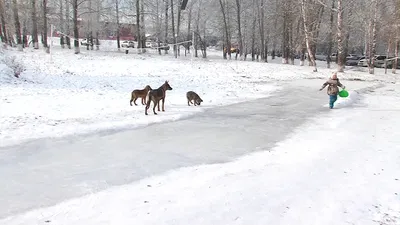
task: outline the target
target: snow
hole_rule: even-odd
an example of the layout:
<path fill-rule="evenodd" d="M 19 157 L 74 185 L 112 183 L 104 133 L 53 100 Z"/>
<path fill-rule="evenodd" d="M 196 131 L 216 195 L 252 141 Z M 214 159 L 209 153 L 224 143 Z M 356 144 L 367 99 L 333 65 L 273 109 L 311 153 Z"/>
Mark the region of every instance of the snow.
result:
<path fill-rule="evenodd" d="M 282 65 L 279 58 L 268 63 L 220 59 L 220 52 L 209 50 L 209 59 L 195 59 L 188 56 L 174 59 L 171 54 L 159 56 L 152 50 L 145 54 L 125 54 L 114 49 L 112 41 L 103 43 L 104 51 L 87 51 L 81 48 L 82 53 L 77 55 L 56 45 L 51 55 L 29 49 L 21 53 L 13 49 L 5 50 L 0 59 L 0 165 L 2 177 L 11 182 L 0 188 L 0 208 L 7 212 L 0 214 L 0 224 L 10 225 L 19 224 L 189 224 L 361 224 L 400 225 L 399 173 L 400 169 L 399 93 L 398 75 L 384 74 L 382 69 L 376 69 L 377 75 L 368 75 L 363 68 L 349 68 L 338 76 L 351 93 L 347 99 L 339 98 L 334 110 L 328 110 L 325 90 L 318 93 L 321 84 L 336 68 L 326 69 L 321 61 L 315 74 L 309 66 Z M 146 130 L 142 136 L 131 136 L 132 129 L 174 121 L 173 129 L 185 132 L 178 120 L 200 115 L 209 119 L 187 123 L 203 127 L 203 133 L 189 130 L 194 136 L 183 142 L 168 143 L 169 148 L 159 152 L 151 148 L 158 145 L 151 142 L 140 143 L 141 137 L 153 134 L 154 130 Z M 264 97 L 275 99 L 274 104 L 264 99 L 267 111 L 261 114 L 264 120 L 288 120 L 289 122 L 276 122 L 259 130 L 266 136 L 261 144 L 255 137 L 250 146 L 234 135 L 255 135 L 244 129 L 242 134 L 236 128 L 221 126 L 232 121 L 210 113 L 212 109 L 228 110 L 239 128 L 246 125 L 239 122 L 243 116 L 265 106 L 249 102 Z M 150 111 L 149 116 L 144 116 L 144 106 L 129 106 L 130 92 L 150 84 L 154 89 L 159 86 L 167 79 L 174 90 L 167 92 L 166 111 L 156 116 Z M 138 180 L 117 176 L 122 169 L 132 169 L 130 164 L 135 164 L 146 177 Z M 187 106 L 185 93 L 190 90 L 197 92 L 205 102 L 199 107 Z M 13 75 L 13 67 L 7 57 L 14 57 L 26 69 L 17 80 Z M 93 188 L 105 176 L 116 176 L 116 184 Z M 87 185 L 92 194 L 83 196 L 87 191 L 77 194 L 73 182 Z M 172 146 L 183 144 L 182 148 L 193 150 L 192 155 L 187 156 Z M 198 135 L 214 137 L 209 143 L 197 142 Z M 101 137 L 98 133 L 118 131 L 120 135 Z M 111 145 L 118 146 L 112 157 L 106 158 Z M 177 137 L 166 133 L 161 140 L 167 141 Z M 283 126 L 292 129 L 289 135 L 279 128 Z M 54 175 L 59 177 L 55 184 L 48 183 Z M 273 132 L 279 139 L 271 140 L 268 132 Z M 31 199 L 40 198 L 46 203 L 39 204 Z M 132 148 L 139 145 L 150 152 L 140 152 L 141 148 Z M 214 151 L 219 160 L 215 160 L 209 151 Z M 278 92 L 289 87 L 294 92 Z M 304 102 L 296 103 L 300 94 Z M 197 145 L 208 148 L 204 153 Z M 54 142 L 50 138 L 57 138 L 62 141 Z M 176 132 L 180 139 L 186 136 Z M 7 215 L 8 206 L 13 214 Z M 83 136 L 93 134 L 89 140 Z M 290 110 L 279 115 L 280 110 Z M 241 102 L 228 108 L 222 107 Z M 295 81 L 295 87 L 287 86 Z M 150 162 L 157 164 L 145 167 Z M 90 162 L 83 162 L 91 157 Z"/>
<path fill-rule="evenodd" d="M 352 103 L 342 108 L 319 114 L 313 119 L 297 128 L 284 140 L 276 144 L 274 148 L 243 156 L 233 162 L 182 168 L 125 185 L 110 188 L 106 190 L 79 198 L 68 200 L 51 207 L 37 209 L 0 220 L 0 224 L 75 224 L 79 225 L 124 224 L 287 224 L 375 224 L 396 225 L 400 224 L 400 198 L 399 194 L 400 180 L 400 138 L 400 120 L 398 103 L 400 99 L 399 84 L 388 84 L 380 87 L 370 88 L 361 96 L 353 96 Z"/>
<path fill-rule="evenodd" d="M 251 62 L 226 61 L 220 59 L 220 52 L 209 50 L 209 60 L 186 58 L 174 59 L 171 54 L 159 56 L 153 49 L 145 54 L 126 54 L 112 50 L 113 41 L 102 41 L 102 47 L 109 46 L 107 51 L 86 51 L 84 47 L 79 55 L 72 54 L 72 50 L 61 49 L 54 40 L 54 49 L 50 55 L 41 50 L 25 49 L 23 54 L 12 49 L 4 50 L 10 57 L 14 56 L 27 69 L 20 75 L 26 82 L 8 77 L 6 81 L 1 82 L 0 97 L 0 146 L 8 146 L 35 139 L 49 137 L 61 137 L 69 135 L 84 134 L 110 130 L 118 131 L 140 127 L 159 122 L 173 121 L 191 116 L 209 107 L 219 106 L 268 96 L 279 88 L 279 82 L 288 80 L 309 78 L 326 79 L 333 70 L 321 68 L 319 73 L 311 73 L 311 68 L 279 64 L 279 58 L 268 64 Z M 145 118 L 143 106 L 128 106 L 130 92 L 134 89 L 141 89 L 148 84 L 155 88 L 159 87 L 165 80 L 169 80 L 174 90 L 167 93 L 166 112 L 155 116 L 151 114 Z M 389 81 L 396 80 L 395 76 L 381 74 L 377 76 L 369 75 L 364 72 L 350 70 L 340 76 L 344 80 Z M 205 101 L 201 107 L 186 107 L 185 93 L 190 90 L 197 92 Z"/>
<path fill-rule="evenodd" d="M 116 130 L 130 129 L 159 122 L 172 121 L 190 116 L 209 107 L 228 104 L 256 98 L 266 96 L 277 89 L 276 85 L 261 83 L 219 68 L 220 64 L 197 62 L 192 63 L 188 61 L 181 63 L 175 63 L 171 60 L 109 53 L 70 55 L 65 56 L 61 51 L 53 53 L 51 63 L 45 53 L 39 54 L 28 50 L 21 56 L 17 55 L 28 69 L 23 75 L 30 82 L 3 83 L 0 92 L 1 99 L 0 104 L 0 147 L 19 143 L 27 140 L 48 137 L 59 137 L 67 135 L 90 133 L 109 129 Z M 153 88 L 158 88 L 166 79 L 174 89 L 167 92 L 165 112 L 155 117 L 151 111 L 149 116 L 144 116 L 144 106 L 129 106 L 130 92 L 135 89 L 142 89 L 148 84 Z M 193 90 L 201 96 L 204 101 L 201 107 L 187 107 L 186 94 L 188 90 Z"/>

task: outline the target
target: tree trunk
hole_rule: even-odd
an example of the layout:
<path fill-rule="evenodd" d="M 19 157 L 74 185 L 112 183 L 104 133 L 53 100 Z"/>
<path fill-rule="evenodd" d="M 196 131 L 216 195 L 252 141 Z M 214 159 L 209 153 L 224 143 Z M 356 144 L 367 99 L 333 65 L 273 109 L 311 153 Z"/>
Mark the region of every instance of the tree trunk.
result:
<path fill-rule="evenodd" d="M 48 27 L 47 20 L 47 0 L 43 0 L 43 18 L 43 45 L 46 49 L 46 52 L 50 53 L 49 52 L 48 43 L 47 39 L 48 35 L 47 36 L 48 32 L 47 25 Z"/>
<path fill-rule="evenodd" d="M 168 16 L 169 0 L 164 0 L 165 6 L 165 30 L 164 41 L 166 45 L 168 42 Z M 168 54 L 168 51 L 165 47 L 165 54 Z"/>
<path fill-rule="evenodd" d="M 22 36 L 23 48 L 28 47 L 28 40 L 27 35 L 28 33 L 27 28 L 26 21 L 25 19 L 23 23 Z"/>
<path fill-rule="evenodd" d="M 62 33 L 65 33 L 65 28 L 64 19 L 63 12 L 64 14 L 63 4 L 64 0 L 60 0 L 59 5 L 60 3 L 60 10 L 59 14 L 60 20 L 60 26 L 59 26 L 61 30 Z M 60 37 L 60 44 L 63 49 L 65 48 L 64 34 L 61 34 Z"/>
<path fill-rule="evenodd" d="M 159 15 L 158 17 L 157 15 L 156 20 L 156 25 L 157 33 L 156 31 L 157 37 L 157 44 L 158 48 L 157 50 L 160 56 L 161 54 L 161 39 L 160 41 L 161 37 L 161 24 L 162 22 Z M 156 0 L 156 11 L 158 15 L 160 11 L 159 3 L 159 0 Z"/>
<path fill-rule="evenodd" d="M 1 28 L 2 42 L 4 43 L 8 43 L 7 33 L 6 26 L 5 15 L 4 4 L 4 0 L 0 0 L 0 16 Z"/>
<path fill-rule="evenodd" d="M 317 67 L 313 52 L 312 51 L 310 43 L 310 34 L 308 28 L 308 22 L 307 17 L 308 13 L 307 13 L 305 4 L 305 0 L 301 0 L 301 6 L 303 22 L 304 26 L 305 40 L 308 53 L 309 56 L 308 57 L 311 62 L 312 66 L 314 66 L 314 72 L 317 72 Z"/>
<path fill-rule="evenodd" d="M 31 10 L 32 28 L 32 41 L 34 49 L 39 49 L 38 31 L 37 20 L 36 4 L 36 0 L 31 0 Z"/>
<path fill-rule="evenodd" d="M 239 47 L 240 60 L 243 60 L 242 55 L 243 57 L 243 40 L 241 28 L 241 5 L 240 0 L 236 0 L 237 15 L 238 29 Z M 263 6 L 263 3 L 261 3 L 262 5 L 260 6 Z M 261 10 L 263 10 L 262 8 Z"/>
<path fill-rule="evenodd" d="M 284 64 L 288 64 L 289 62 L 289 50 L 290 52 L 289 45 L 289 20 L 288 3 L 289 2 L 285 1 L 283 3 L 283 31 L 282 36 L 283 34 L 282 41 L 282 63 Z"/>
<path fill-rule="evenodd" d="M 337 39 L 338 53 L 337 57 L 338 67 L 337 71 L 340 72 L 344 72 L 344 66 L 345 66 L 342 59 L 343 59 L 344 55 L 344 48 L 343 43 L 344 39 L 343 30 L 343 9 L 342 0 L 338 0 L 337 13 Z"/>
<path fill-rule="evenodd" d="M 142 37 L 140 26 L 140 0 L 136 0 L 136 19 L 137 37 L 138 47 L 137 45 L 138 51 L 138 53 L 141 53 L 141 48 L 144 48 L 142 40 L 141 41 Z"/>
<path fill-rule="evenodd" d="M 304 48 L 304 43 L 301 50 L 300 61 L 300 66 L 304 66 L 305 62 L 306 48 L 305 46 Z"/>
<path fill-rule="evenodd" d="M 182 1 L 179 1 L 178 8 L 177 7 L 178 12 L 177 19 L 177 26 L 176 35 L 178 39 L 179 42 L 180 38 L 180 33 L 181 17 L 181 11 Z M 179 57 L 180 55 L 180 48 L 181 47 L 177 46 L 177 53 Z"/>
<path fill-rule="evenodd" d="M 373 9 L 374 13 L 372 21 L 370 23 L 371 36 L 370 41 L 369 61 L 368 65 L 369 71 L 370 74 L 374 74 L 374 68 L 376 49 L 376 40 L 377 34 L 376 29 L 377 17 L 378 9 L 377 11 L 378 6 L 378 2 L 377 0 L 373 0 Z"/>
<path fill-rule="evenodd" d="M 391 35 L 389 35 L 387 47 L 386 56 L 385 62 L 384 64 L 385 74 L 387 74 L 387 66 L 388 66 L 387 64 L 390 54 L 392 42 L 391 37 L 392 39 Z"/>
<path fill-rule="evenodd" d="M 22 51 L 23 49 L 22 42 L 21 31 L 21 27 L 19 19 L 18 10 L 17 0 L 13 0 L 13 5 L 14 23 L 16 33 L 17 45 L 19 51 Z"/>
<path fill-rule="evenodd" d="M 146 35 L 144 15 L 145 11 L 144 13 L 144 2 L 143 0 L 139 3 L 141 3 L 140 22 L 141 26 L 141 35 L 142 33 L 141 40 L 143 48 L 142 49 L 142 53 L 145 53 L 146 51 Z"/>
<path fill-rule="evenodd" d="M 117 24 L 116 28 L 117 44 L 117 48 L 119 52 L 120 50 L 120 29 L 119 12 L 119 3 L 118 1 L 120 0 L 115 0 L 116 14 L 116 24 Z M 136 16 L 139 17 L 139 15 Z M 137 24 L 138 26 L 140 25 L 138 24 Z M 140 0 L 136 0 L 138 1 Z"/>
<path fill-rule="evenodd" d="M 202 44 L 202 40 L 201 39 L 199 26 L 201 13 L 202 1 L 200 0 L 198 2 L 199 5 L 197 14 L 196 25 L 196 32 L 193 33 L 197 34 L 195 36 L 195 57 L 198 57 L 198 52 L 199 43 L 201 48 Z"/>
<path fill-rule="evenodd" d="M 74 46 L 75 54 L 79 54 L 80 53 L 79 42 L 79 37 L 78 20 L 78 0 L 73 0 L 73 17 L 74 35 Z"/>
<path fill-rule="evenodd" d="M 95 39 L 96 51 L 100 50 L 100 44 L 99 37 L 101 28 L 102 30 L 103 25 L 99 24 L 98 24 L 96 28 L 96 37 Z M 97 21 L 100 21 L 101 16 L 100 12 L 101 8 L 101 6 L 98 2 L 97 4 L 97 12 L 96 17 Z"/>
<path fill-rule="evenodd" d="M 277 35 L 278 31 L 277 33 L 278 16 L 274 16 L 274 30 L 273 43 L 273 47 L 271 55 L 273 61 L 274 58 L 275 60 L 276 48 L 277 40 L 276 40 Z M 276 6 L 275 11 L 277 14 L 278 10 L 278 6 L 279 0 L 276 0 L 275 3 L 275 8 Z"/>
<path fill-rule="evenodd" d="M 260 14 L 260 20 L 259 24 L 260 36 L 260 47 L 261 59 L 264 60 L 266 56 L 264 55 L 265 53 L 265 34 L 264 17 L 265 19 L 264 12 L 264 0 L 261 0 L 260 5 L 260 10 L 259 8 Z"/>
<path fill-rule="evenodd" d="M 192 41 L 193 41 L 193 37 L 194 39 L 193 35 L 190 34 L 192 33 L 191 30 L 192 14 L 192 7 L 190 7 L 188 15 L 188 23 L 187 21 L 188 26 L 187 28 L 188 40 L 192 39 Z M 190 44 L 193 46 L 193 43 L 194 42 L 190 43 L 188 43 L 187 47 L 189 55 L 190 53 Z"/>
<path fill-rule="evenodd" d="M 333 12 L 335 5 L 335 0 L 332 0 L 332 2 L 330 14 L 330 28 L 328 38 L 328 43 L 327 60 L 327 68 L 331 68 L 331 64 L 332 60 L 331 58 L 333 46 L 333 42 L 334 30 L 333 32 L 334 26 L 334 10 Z"/>
<path fill-rule="evenodd" d="M 255 38 L 256 22 L 256 15 L 253 14 L 252 29 L 252 36 L 251 51 L 251 55 L 252 61 L 255 61 Z M 256 9 L 256 5 L 255 1 L 257 0 L 253 0 L 253 13 Z"/>
<path fill-rule="evenodd" d="M 175 26 L 174 13 L 174 0 L 171 0 L 171 19 L 172 25 L 171 23 L 172 28 L 172 32 L 174 43 L 173 52 L 174 50 L 174 57 L 177 58 L 177 42 L 175 30 Z"/>
<path fill-rule="evenodd" d="M 396 74 L 397 64 L 398 66 L 399 48 L 399 43 L 400 29 L 398 26 L 394 26 L 395 42 L 394 50 L 395 52 L 395 58 L 392 64 L 392 73 L 395 74 Z M 395 7 L 396 17 L 395 17 L 397 21 L 400 21 L 400 0 L 396 0 Z"/>
<path fill-rule="evenodd" d="M 229 37 L 228 26 L 226 14 L 224 4 L 222 1 L 223 0 L 219 0 L 220 5 L 223 18 L 224 25 L 225 39 L 225 48 L 223 49 L 224 53 L 224 59 L 227 59 L 227 54 L 228 52 L 230 56 L 231 45 L 229 41 Z"/>
<path fill-rule="evenodd" d="M 396 37 L 395 50 L 395 58 L 392 64 L 392 73 L 395 74 L 396 74 L 397 65 L 398 65 L 399 49 L 399 41 L 398 37 Z"/>
<path fill-rule="evenodd" d="M 66 39 L 66 43 L 69 49 L 71 49 L 70 36 L 69 38 L 70 32 L 70 10 L 69 8 L 70 4 L 70 0 L 66 0 L 65 3 L 65 20 L 66 20 L 65 24 L 66 28 L 65 29 L 65 33 L 67 34 Z"/>

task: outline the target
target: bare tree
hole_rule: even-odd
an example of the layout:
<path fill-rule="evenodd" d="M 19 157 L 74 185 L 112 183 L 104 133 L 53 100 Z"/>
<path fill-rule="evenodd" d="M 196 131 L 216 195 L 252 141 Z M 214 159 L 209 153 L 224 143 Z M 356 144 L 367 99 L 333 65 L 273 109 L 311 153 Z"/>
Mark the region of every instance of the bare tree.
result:
<path fill-rule="evenodd" d="M 376 49 L 377 33 L 376 28 L 377 24 L 378 6 L 378 1 L 376 0 L 372 0 L 371 4 L 373 8 L 373 15 L 369 23 L 369 49 L 368 53 L 369 57 L 368 64 L 369 73 L 372 74 L 374 74 L 374 69 L 375 59 Z"/>
<path fill-rule="evenodd" d="M 251 55 L 252 61 L 255 61 L 256 50 L 255 48 L 256 30 L 256 24 L 257 18 L 255 14 L 253 13 L 252 24 L 252 30 L 251 47 Z M 252 3 L 252 9 L 254 13 L 255 10 L 256 12 L 257 7 L 256 0 L 253 0 Z"/>
<path fill-rule="evenodd" d="M 259 22 L 260 40 L 260 51 L 261 59 L 267 62 L 266 48 L 265 37 L 265 27 L 264 23 L 265 17 L 264 0 L 260 0 L 259 17 Z"/>
<path fill-rule="evenodd" d="M 70 33 L 70 0 L 65 0 L 65 26 L 66 40 L 65 40 L 67 45 L 69 49 L 71 49 L 70 36 L 69 37 Z"/>
<path fill-rule="evenodd" d="M 115 0 L 116 18 L 116 30 L 117 42 L 117 46 L 119 52 L 120 50 L 120 29 L 119 12 L 119 0 Z M 139 15 L 137 15 L 137 18 L 139 18 Z M 138 1 L 140 0 L 136 0 Z M 139 27 L 139 24 L 138 25 Z"/>
<path fill-rule="evenodd" d="M 49 49 L 47 37 L 48 37 L 48 31 L 47 12 L 48 11 L 47 4 L 47 0 L 43 0 L 42 4 L 43 22 L 43 35 L 42 42 L 43 40 L 43 45 L 46 49 L 47 50 L 45 51 L 49 53 Z"/>
<path fill-rule="evenodd" d="M 74 48 L 75 54 L 79 54 L 80 53 L 79 42 L 79 37 L 78 20 L 78 0 L 72 0 L 73 11 L 73 15 L 74 37 Z M 47 0 L 43 0 L 45 1 Z"/>
<path fill-rule="evenodd" d="M 227 54 L 229 54 L 229 58 L 231 58 L 231 50 L 230 36 L 228 28 L 227 15 L 226 10 L 224 5 L 223 0 L 219 0 L 220 5 L 223 18 L 224 28 L 225 43 L 224 46 L 223 51 L 223 55 L 224 59 L 227 59 Z"/>
<path fill-rule="evenodd" d="M 59 29 L 61 29 L 61 33 L 62 32 L 60 36 L 60 44 L 62 48 L 65 48 L 65 38 L 64 34 L 65 32 L 64 15 L 63 17 L 64 11 L 63 7 L 64 3 L 64 0 L 60 0 L 59 3 L 59 18 L 60 22 L 59 25 Z"/>
<path fill-rule="evenodd" d="M 338 0 L 337 3 L 337 40 L 338 56 L 337 54 L 338 67 L 337 71 L 340 72 L 344 72 L 344 65 L 345 67 L 343 60 L 345 57 L 344 53 L 343 38 L 343 5 L 342 0 Z"/>
<path fill-rule="evenodd" d="M 328 43 L 327 60 L 327 68 L 331 68 L 331 63 L 332 59 L 331 58 L 333 46 L 333 42 L 334 28 L 334 14 L 335 4 L 335 0 L 332 0 L 330 14 L 330 23 L 328 39 Z"/>
<path fill-rule="evenodd" d="M 36 4 L 36 0 L 31 0 L 31 10 L 32 28 L 32 40 L 34 49 L 39 49 L 38 31 L 37 20 Z"/>
<path fill-rule="evenodd" d="M 241 26 L 241 2 L 240 0 L 236 0 L 236 7 L 237 11 L 236 16 L 237 14 L 238 31 L 239 45 L 240 58 L 242 61 L 243 49 L 243 42 Z M 261 6 L 263 6 L 263 0 L 262 1 Z M 263 24 L 263 18 L 261 18 L 262 22 Z M 260 9 L 263 10 L 263 7 Z"/>
<path fill-rule="evenodd" d="M 395 0 L 395 7 L 394 5 L 395 11 L 395 16 L 396 20 L 394 28 L 394 33 L 396 37 L 395 40 L 395 47 L 394 45 L 395 53 L 395 58 L 392 64 L 392 73 L 394 74 L 396 73 L 396 69 L 398 64 L 399 50 L 400 29 L 400 0 Z"/>
<path fill-rule="evenodd" d="M 305 38 L 306 45 L 309 59 L 311 61 L 311 65 L 314 66 L 314 72 L 317 72 L 317 67 L 315 59 L 314 54 L 311 48 L 311 34 L 308 28 L 308 22 L 307 17 L 308 13 L 306 5 L 306 0 L 300 0 L 301 2 L 302 15 L 304 28 Z"/>
<path fill-rule="evenodd" d="M 141 44 L 143 44 L 142 40 L 142 36 L 140 27 L 141 22 L 140 21 L 140 0 L 136 0 L 136 27 L 137 32 L 136 37 L 138 44 L 138 50 L 140 54 L 142 48 L 146 47 Z"/>
<path fill-rule="evenodd" d="M 18 10 L 17 0 L 13 0 L 13 7 L 14 21 L 15 31 L 17 42 L 17 46 L 19 51 L 22 51 L 23 49 L 22 42 L 21 31 L 21 27 L 19 19 Z"/>
<path fill-rule="evenodd" d="M 179 1 L 179 3 L 177 9 L 178 14 L 177 17 L 177 22 L 176 37 L 177 37 L 179 41 L 180 39 L 180 34 L 181 18 L 182 20 L 181 15 L 181 11 L 182 1 Z M 179 57 L 180 55 L 180 48 L 178 44 L 177 49 L 177 53 Z"/>
<path fill-rule="evenodd" d="M 6 18 L 4 7 L 4 0 L 0 0 L 0 14 L 1 30 L 1 38 L 3 43 L 7 43 L 8 42 L 7 35 L 6 22 L 5 18 Z"/>
<path fill-rule="evenodd" d="M 174 46 L 173 49 L 175 58 L 177 58 L 177 40 L 175 31 L 175 27 L 174 12 L 174 0 L 171 0 L 171 8 L 170 6 L 171 11 L 172 33 L 174 42 Z"/>
<path fill-rule="evenodd" d="M 169 21 L 168 17 L 169 13 L 168 15 L 169 4 L 169 0 L 164 0 L 165 8 L 165 15 L 164 22 L 165 20 L 165 25 L 164 42 L 167 43 L 168 43 L 168 30 L 169 26 L 167 25 L 169 25 L 168 21 Z M 169 53 L 168 52 L 168 51 L 165 47 L 165 54 Z"/>

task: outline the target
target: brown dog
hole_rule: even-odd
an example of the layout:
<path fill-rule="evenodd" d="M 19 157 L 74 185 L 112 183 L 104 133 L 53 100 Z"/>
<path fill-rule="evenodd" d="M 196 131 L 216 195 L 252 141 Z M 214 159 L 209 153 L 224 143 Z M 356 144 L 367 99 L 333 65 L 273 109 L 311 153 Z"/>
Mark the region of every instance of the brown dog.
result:
<path fill-rule="evenodd" d="M 144 89 L 141 90 L 137 89 L 133 91 L 132 91 L 130 103 L 131 107 L 133 101 L 135 105 L 137 105 L 136 102 L 137 99 L 140 98 L 141 98 L 142 105 L 145 105 L 146 103 L 146 98 L 148 94 L 149 91 L 153 89 L 148 85 L 146 85 Z"/>
<path fill-rule="evenodd" d="M 202 101 L 203 103 L 203 101 L 199 96 L 198 94 L 192 91 L 188 91 L 186 94 L 187 99 L 188 103 L 188 106 L 190 106 L 189 102 L 190 103 L 195 105 L 193 106 L 200 105 Z M 193 99 L 193 104 L 192 102 Z"/>
<path fill-rule="evenodd" d="M 147 111 L 149 108 L 152 101 L 154 104 L 153 111 L 156 116 L 157 114 L 155 111 L 155 107 L 158 106 L 158 111 L 160 111 L 159 101 L 162 100 L 162 111 L 166 111 L 164 109 L 164 103 L 166 95 L 166 91 L 169 90 L 173 90 L 171 86 L 168 83 L 168 81 L 165 81 L 165 83 L 157 89 L 150 90 L 148 96 L 149 96 L 145 109 L 145 115 L 148 115 Z"/>

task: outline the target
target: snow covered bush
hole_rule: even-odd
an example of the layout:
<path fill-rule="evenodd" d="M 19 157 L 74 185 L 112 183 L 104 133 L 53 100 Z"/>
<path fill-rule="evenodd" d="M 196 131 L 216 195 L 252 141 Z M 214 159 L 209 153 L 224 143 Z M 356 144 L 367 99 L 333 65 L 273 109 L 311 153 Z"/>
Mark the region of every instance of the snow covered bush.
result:
<path fill-rule="evenodd" d="M 4 64 L 9 67 L 12 71 L 14 76 L 18 78 L 19 78 L 20 74 L 25 70 L 25 68 L 21 61 L 17 60 L 15 56 L 11 56 L 5 55 L 4 60 Z"/>
<path fill-rule="evenodd" d="M 12 68 L 9 67 L 6 62 L 7 60 L 6 58 L 8 57 L 3 50 L 3 48 L 0 48 L 0 83 L 2 83 L 6 81 L 6 80 L 10 80 L 13 76 L 15 76 Z"/>

